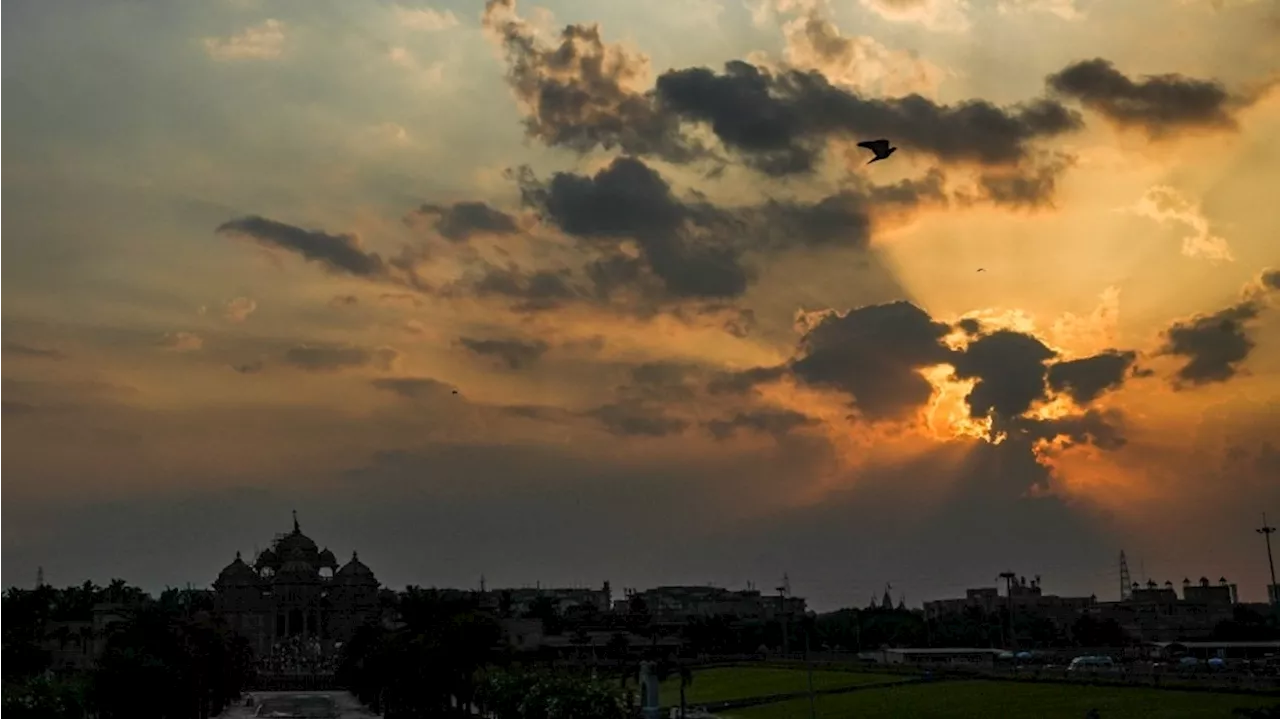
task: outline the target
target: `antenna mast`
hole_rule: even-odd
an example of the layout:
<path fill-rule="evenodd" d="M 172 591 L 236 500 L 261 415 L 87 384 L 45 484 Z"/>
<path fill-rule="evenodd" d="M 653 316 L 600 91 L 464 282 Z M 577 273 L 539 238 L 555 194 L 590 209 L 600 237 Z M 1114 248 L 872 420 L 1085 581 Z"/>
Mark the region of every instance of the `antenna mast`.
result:
<path fill-rule="evenodd" d="M 1122 549 L 1119 556 L 1120 601 L 1124 601 L 1131 598 L 1131 577 L 1125 553 Z"/>

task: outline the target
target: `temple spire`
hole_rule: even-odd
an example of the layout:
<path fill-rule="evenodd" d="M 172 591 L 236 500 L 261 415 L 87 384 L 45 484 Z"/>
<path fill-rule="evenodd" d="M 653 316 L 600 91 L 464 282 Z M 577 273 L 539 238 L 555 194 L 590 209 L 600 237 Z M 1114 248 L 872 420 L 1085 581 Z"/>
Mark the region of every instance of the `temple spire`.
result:
<path fill-rule="evenodd" d="M 297 516 L 297 512 L 296 509 L 292 511 L 294 533 L 300 533 L 300 528 Z"/>

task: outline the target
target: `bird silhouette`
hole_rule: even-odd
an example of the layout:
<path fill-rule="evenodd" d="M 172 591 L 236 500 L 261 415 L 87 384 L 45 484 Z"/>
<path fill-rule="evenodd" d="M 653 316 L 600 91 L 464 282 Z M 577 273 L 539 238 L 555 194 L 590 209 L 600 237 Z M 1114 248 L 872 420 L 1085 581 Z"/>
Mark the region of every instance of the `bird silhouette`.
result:
<path fill-rule="evenodd" d="M 856 143 L 861 147 L 872 151 L 876 156 L 866 164 L 869 164 L 886 159 L 898 148 L 891 146 L 889 140 L 885 139 L 878 139 Z"/>
<path fill-rule="evenodd" d="M 981 273 L 986 271 L 985 268 L 979 268 L 978 267 L 977 272 Z"/>

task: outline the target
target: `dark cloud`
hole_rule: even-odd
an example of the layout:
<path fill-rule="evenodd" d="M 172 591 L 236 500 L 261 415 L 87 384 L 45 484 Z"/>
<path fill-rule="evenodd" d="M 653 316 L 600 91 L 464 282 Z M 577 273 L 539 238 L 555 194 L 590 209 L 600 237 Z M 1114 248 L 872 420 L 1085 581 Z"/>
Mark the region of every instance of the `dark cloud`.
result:
<path fill-rule="evenodd" d="M 1248 102 L 1233 97 L 1219 82 L 1195 79 L 1176 74 L 1154 75 L 1136 82 L 1117 70 L 1111 62 L 1100 58 L 1075 63 L 1048 77 L 1046 81 L 1051 90 L 1078 100 L 1086 107 L 1099 113 L 1120 126 L 1140 128 L 1153 138 L 1184 128 L 1212 128 L 1233 129 L 1237 125 L 1232 112 Z"/>
<path fill-rule="evenodd" d="M 689 364 L 674 362 L 648 362 L 633 367 L 630 372 L 630 384 L 618 388 L 619 395 L 627 398 L 666 401 L 686 401 L 694 398 L 696 394 L 696 383 L 703 373 L 702 368 Z"/>
<path fill-rule="evenodd" d="M 1256 302 L 1246 301 L 1211 314 L 1194 316 L 1186 320 L 1176 322 L 1164 332 L 1165 342 L 1160 353 L 1184 358 L 1186 362 L 1175 373 L 1175 386 L 1198 386 L 1210 383 L 1227 381 L 1238 373 L 1241 365 L 1255 347 L 1254 341 L 1249 337 L 1247 323 L 1259 317 L 1260 307 Z"/>
<path fill-rule="evenodd" d="M 715 206 L 696 196 L 688 199 L 679 198 L 665 179 L 641 160 L 622 156 L 592 176 L 561 172 L 544 182 L 525 172 L 519 177 L 525 202 L 538 210 L 544 219 L 580 241 L 585 252 L 599 255 L 583 268 L 597 302 L 606 302 L 621 289 L 635 290 L 639 296 L 657 302 L 691 300 L 713 303 L 742 295 L 756 274 L 746 261 L 747 253 L 782 252 L 801 247 L 835 246 L 866 248 L 877 217 L 911 212 L 925 205 L 946 203 L 942 172 L 935 170 L 919 178 L 882 186 L 861 183 L 815 202 L 770 200 L 758 205 L 728 208 Z M 750 330 L 751 318 L 740 315 L 725 324 L 728 331 L 744 334 Z M 622 242 L 633 239 L 640 251 L 639 256 L 623 253 Z M 647 306 L 632 297 L 631 308 Z"/>
<path fill-rule="evenodd" d="M 387 275 L 387 265 L 378 254 L 365 252 L 360 246 L 360 240 L 354 235 L 335 235 L 316 230 L 308 230 L 258 216 L 249 216 L 225 222 L 216 229 L 217 233 L 249 237 L 264 245 L 287 250 L 301 255 L 307 260 L 320 264 L 332 272 L 347 274 L 369 278 L 381 277 Z"/>
<path fill-rule="evenodd" d="M 724 233 L 713 231 L 729 223 L 728 215 L 707 205 L 684 203 L 675 197 L 669 184 L 655 171 L 632 157 L 617 158 L 606 168 L 589 177 L 570 173 L 557 173 L 544 185 L 524 181 L 525 201 L 539 209 L 567 234 L 590 240 L 609 240 L 614 247 L 620 239 L 634 239 L 640 246 L 646 264 L 671 295 L 688 298 L 733 297 L 744 293 L 751 275 L 741 263 L 740 251 L 724 240 Z M 612 265 L 596 266 L 596 274 L 611 283 L 633 270 L 611 258 Z"/>
<path fill-rule="evenodd" d="M 595 419 L 610 433 L 621 436 L 663 437 L 682 433 L 690 424 L 685 420 L 669 416 L 661 410 L 633 400 L 625 400 L 600 406 L 584 414 Z"/>
<path fill-rule="evenodd" d="M 1091 402 L 1106 391 L 1119 388 L 1136 359 L 1136 352 L 1111 349 L 1096 355 L 1084 358 L 1054 363 L 1048 370 L 1048 384 L 1054 391 L 1068 393 L 1077 404 L 1084 405 Z"/>
<path fill-rule="evenodd" d="M 297 368 L 312 372 L 332 372 L 368 366 L 373 366 L 385 370 L 390 369 L 400 357 L 400 353 L 393 348 L 383 347 L 374 349 L 356 346 L 336 345 L 303 345 L 286 350 L 284 361 Z"/>
<path fill-rule="evenodd" d="M 1014 164 L 1027 156 L 1031 142 L 1080 128 L 1080 118 L 1059 103 L 1044 99 L 1008 109 L 978 99 L 952 106 L 940 105 L 919 95 L 885 99 L 869 99 L 833 86 L 820 72 L 789 70 L 773 73 L 743 61 L 731 61 L 719 75 L 706 67 L 667 72 L 657 79 L 656 92 L 660 106 L 686 120 L 706 124 L 725 145 L 745 155 L 749 163 L 768 174 L 783 175 L 811 171 L 829 138 L 891 137 L 904 151 L 928 153 L 945 162 L 972 162 L 987 165 Z"/>
<path fill-rule="evenodd" d="M 1280 269 L 1274 270 L 1269 269 L 1262 272 L 1259 280 L 1262 287 L 1266 290 L 1280 290 Z"/>
<path fill-rule="evenodd" d="M 777 438 L 782 438 L 797 428 L 819 424 L 817 420 L 797 411 L 774 409 L 761 409 L 747 412 L 740 412 L 727 419 L 717 419 L 706 423 L 705 427 L 716 439 L 723 440 L 728 439 L 737 429 L 745 429 L 771 435 Z"/>
<path fill-rule="evenodd" d="M 801 356 L 789 365 L 796 378 L 808 384 L 836 389 L 852 397 L 861 415 L 869 419 L 903 419 L 928 402 L 933 392 L 932 385 L 919 373 L 920 369 L 952 361 L 952 352 L 942 341 L 951 329 L 944 323 L 935 321 L 924 311 L 909 302 L 901 301 L 889 304 L 867 306 L 841 314 L 832 312 L 823 317 L 801 340 Z"/>
<path fill-rule="evenodd" d="M 515 301 L 512 309 L 523 312 L 543 311 L 557 308 L 569 301 L 581 297 L 583 293 L 572 283 L 572 272 L 567 269 L 550 270 L 546 269 L 528 271 L 512 266 L 506 268 L 488 265 L 479 277 L 457 283 L 446 290 L 446 294 L 462 291 L 472 293 L 480 297 L 500 297 Z"/>
<path fill-rule="evenodd" d="M 770 201 L 753 214 L 757 215 L 756 229 L 762 240 L 758 245 L 766 249 L 784 250 L 800 246 L 835 246 L 865 248 L 871 239 L 875 214 L 911 211 L 926 205 L 946 204 L 942 172 L 935 169 L 919 179 L 906 179 L 892 185 L 862 187 L 842 191 L 812 203 Z"/>
<path fill-rule="evenodd" d="M 973 341 L 952 362 L 957 378 L 978 380 L 966 400 L 972 417 L 1016 417 L 1026 412 L 1035 402 L 1046 398 L 1047 361 L 1055 357 L 1056 353 L 1035 337 L 1010 330 L 999 330 Z"/>
<path fill-rule="evenodd" d="M 461 337 L 459 341 L 461 345 L 474 354 L 498 359 L 509 368 L 513 370 L 525 369 L 534 364 L 548 351 L 550 345 L 540 340 L 527 342 L 515 339 L 480 339 Z"/>
<path fill-rule="evenodd" d="M 448 205 L 426 204 L 421 205 L 415 215 L 432 218 L 436 231 L 445 238 L 455 242 L 464 242 L 474 235 L 483 233 L 499 235 L 515 234 L 520 228 L 514 217 L 483 202 L 465 201 Z"/>
<path fill-rule="evenodd" d="M 558 46 L 548 47 L 541 43 L 530 26 L 514 14 L 515 0 L 487 0 L 482 23 L 504 51 L 508 66 L 507 78 L 526 115 L 524 122 L 527 135 L 552 147 L 562 147 L 584 153 L 597 147 L 607 150 L 620 149 L 627 153 L 659 156 L 679 163 L 708 154 L 680 134 L 678 119 L 658 111 L 648 95 L 634 87 L 649 74 L 648 58 L 620 46 L 604 44 L 598 25 L 568 25 L 561 33 Z"/>
<path fill-rule="evenodd" d="M 1027 438 L 1050 440 L 1063 447 L 1078 444 L 1090 444 L 1104 450 L 1116 450 L 1128 443 L 1124 435 L 1124 415 L 1117 410 L 1102 411 L 1095 409 L 1090 409 L 1082 414 L 1065 416 L 1051 419 L 1020 419 L 1010 424 L 1022 431 Z"/>
<path fill-rule="evenodd" d="M 452 394 L 454 387 L 443 382 L 431 378 L 421 377 L 391 377 L 389 378 L 380 378 L 372 380 L 371 385 L 377 389 L 390 392 L 406 399 L 416 399 L 434 397 L 440 397 Z"/>
<path fill-rule="evenodd" d="M 12 341 L 5 341 L 3 344 L 3 353 L 24 357 L 42 359 L 57 360 L 64 359 L 65 355 L 61 351 L 50 348 L 43 348 Z"/>
<path fill-rule="evenodd" d="M 774 73 L 743 61 L 730 61 L 721 74 L 703 67 L 669 71 L 659 76 L 653 88 L 641 87 L 648 77 L 648 57 L 602 41 L 599 25 L 570 25 L 563 30 L 557 47 L 545 47 L 526 23 L 515 15 L 515 0 L 488 0 L 483 24 L 504 50 L 508 65 L 508 80 L 523 107 L 527 134 L 550 146 L 565 147 L 584 153 L 597 148 L 684 162 L 716 157 L 686 132 L 685 123 L 707 125 L 723 145 L 743 155 L 750 166 L 774 176 L 812 171 L 830 139 L 886 135 L 906 149 L 926 153 L 945 161 L 1011 164 L 1023 159 L 1031 142 L 1079 128 L 1080 117 L 1055 101 L 1044 99 L 1006 109 L 978 99 L 949 107 L 914 94 L 893 99 L 870 99 L 834 86 L 819 72 L 789 69 Z"/>
<path fill-rule="evenodd" d="M 744 394 L 752 390 L 755 386 L 775 381 L 786 375 L 787 369 L 784 365 L 775 367 L 759 367 L 736 371 L 722 371 L 713 376 L 707 386 L 708 391 L 713 395 L 725 395 Z"/>
<path fill-rule="evenodd" d="M 1053 208 L 1053 199 L 1056 193 L 1058 179 L 1074 163 L 1073 159 L 1059 155 L 1051 160 L 1019 166 L 989 170 L 978 175 L 979 198 L 993 204 L 1016 208 Z"/>

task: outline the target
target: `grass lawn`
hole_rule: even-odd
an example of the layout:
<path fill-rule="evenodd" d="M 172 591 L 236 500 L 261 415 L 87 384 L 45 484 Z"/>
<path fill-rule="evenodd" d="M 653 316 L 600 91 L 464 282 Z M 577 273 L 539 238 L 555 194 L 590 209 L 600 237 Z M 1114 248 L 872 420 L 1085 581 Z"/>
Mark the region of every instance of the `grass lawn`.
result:
<path fill-rule="evenodd" d="M 686 689 L 686 699 L 689 706 L 713 702 L 805 691 L 808 689 L 807 672 L 802 669 L 747 667 L 722 667 L 695 671 L 692 684 Z M 813 675 L 814 691 L 866 684 L 902 680 L 901 676 L 864 673 L 814 670 Z M 679 706 L 679 680 L 678 675 L 663 682 L 660 688 L 660 699 L 662 706 Z"/>
<path fill-rule="evenodd" d="M 1230 719 L 1234 708 L 1280 705 L 1280 698 L 1176 691 L 1140 688 L 1117 688 L 988 681 L 949 681 L 934 683 L 881 688 L 816 698 L 816 716 L 820 719 L 870 718 L 881 719 L 962 719 L 996 717 L 1033 717 L 1037 719 L 1082 719 L 1090 708 L 1097 708 L 1102 719 L 1174 719 L 1211 718 Z M 735 719 L 809 719 L 808 698 L 730 711 L 720 716 Z"/>

